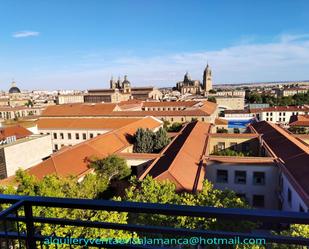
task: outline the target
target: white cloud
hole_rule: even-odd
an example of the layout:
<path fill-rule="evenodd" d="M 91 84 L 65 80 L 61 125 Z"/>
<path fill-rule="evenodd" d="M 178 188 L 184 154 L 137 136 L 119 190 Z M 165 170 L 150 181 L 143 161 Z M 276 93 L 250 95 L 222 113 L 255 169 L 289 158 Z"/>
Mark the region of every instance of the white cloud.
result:
<path fill-rule="evenodd" d="M 15 38 L 23 38 L 28 37 L 39 36 L 40 33 L 36 31 L 20 31 L 13 33 L 12 37 L 13 36 Z"/>
<path fill-rule="evenodd" d="M 144 57 L 138 56 L 134 56 L 134 53 L 114 56 L 98 53 L 87 58 L 81 55 L 71 63 L 66 62 L 62 62 L 65 66 L 61 70 L 54 69 L 32 72 L 28 69 L 28 74 L 23 76 L 25 88 L 38 87 L 47 89 L 51 86 L 55 88 L 78 89 L 86 89 L 98 87 L 108 87 L 109 80 L 112 74 L 115 78 L 127 74 L 130 80 L 134 86 L 150 85 L 161 86 L 173 86 L 178 81 L 182 80 L 186 70 L 190 73 L 192 78 L 201 80 L 204 69 L 208 60 L 213 71 L 214 83 L 223 83 L 259 82 L 268 81 L 301 80 L 309 80 L 309 34 L 291 35 L 286 34 L 281 36 L 274 41 L 267 43 L 242 43 L 228 47 L 216 50 L 208 50 L 196 52 L 178 53 Z"/>

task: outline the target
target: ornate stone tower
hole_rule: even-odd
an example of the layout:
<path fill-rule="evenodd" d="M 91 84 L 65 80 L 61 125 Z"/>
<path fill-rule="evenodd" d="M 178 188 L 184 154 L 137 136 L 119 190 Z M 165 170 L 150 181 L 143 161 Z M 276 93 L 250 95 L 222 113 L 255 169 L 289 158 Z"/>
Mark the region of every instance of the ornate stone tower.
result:
<path fill-rule="evenodd" d="M 203 78 L 203 89 L 205 92 L 205 93 L 212 89 L 212 73 L 210 68 L 207 62 L 207 65 L 204 71 Z"/>
<path fill-rule="evenodd" d="M 115 89 L 118 87 L 116 86 L 117 82 L 113 79 L 113 77 L 112 75 L 110 82 L 110 89 Z"/>
<path fill-rule="evenodd" d="M 124 93 L 130 93 L 131 91 L 131 85 L 129 81 L 128 80 L 127 75 L 124 76 L 124 81 L 122 82 L 122 86 Z"/>

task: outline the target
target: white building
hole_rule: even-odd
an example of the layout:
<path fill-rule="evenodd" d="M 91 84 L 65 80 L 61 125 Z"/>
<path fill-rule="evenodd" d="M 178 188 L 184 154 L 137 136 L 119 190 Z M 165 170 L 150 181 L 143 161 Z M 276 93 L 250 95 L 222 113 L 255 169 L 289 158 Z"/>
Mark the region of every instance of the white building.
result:
<path fill-rule="evenodd" d="M 9 177 L 15 174 L 16 170 L 20 168 L 25 169 L 29 168 L 41 162 L 52 154 L 52 147 L 51 140 L 49 135 L 32 135 L 14 141 L 10 143 L 0 145 L 0 178 L 4 178 Z"/>

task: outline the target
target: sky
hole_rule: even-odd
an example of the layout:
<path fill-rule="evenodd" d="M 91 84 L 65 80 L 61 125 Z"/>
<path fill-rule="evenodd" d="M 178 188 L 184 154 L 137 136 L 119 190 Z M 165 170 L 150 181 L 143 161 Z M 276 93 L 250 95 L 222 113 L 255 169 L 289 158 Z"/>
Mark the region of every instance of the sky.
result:
<path fill-rule="evenodd" d="M 201 80 L 207 61 L 213 70 L 213 84 L 294 80 L 309 80 L 309 0 L 200 0 L 35 0 L 0 0 L 0 89 L 7 90 L 13 79 L 21 89 L 44 89 L 48 90 L 61 89 L 79 89 L 104 88 L 108 87 L 110 78 L 127 75 L 133 86 L 172 86 L 183 78 L 184 74 L 188 71 L 192 78 Z"/>

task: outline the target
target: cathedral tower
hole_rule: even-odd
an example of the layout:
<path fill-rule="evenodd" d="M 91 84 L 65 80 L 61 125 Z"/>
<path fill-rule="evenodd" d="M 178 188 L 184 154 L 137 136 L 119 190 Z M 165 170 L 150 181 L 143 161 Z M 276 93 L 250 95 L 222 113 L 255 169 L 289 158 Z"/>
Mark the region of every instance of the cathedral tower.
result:
<path fill-rule="evenodd" d="M 207 62 L 207 65 L 204 71 L 203 78 L 203 89 L 205 92 L 205 93 L 212 89 L 212 73 L 210 68 Z"/>

